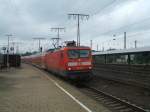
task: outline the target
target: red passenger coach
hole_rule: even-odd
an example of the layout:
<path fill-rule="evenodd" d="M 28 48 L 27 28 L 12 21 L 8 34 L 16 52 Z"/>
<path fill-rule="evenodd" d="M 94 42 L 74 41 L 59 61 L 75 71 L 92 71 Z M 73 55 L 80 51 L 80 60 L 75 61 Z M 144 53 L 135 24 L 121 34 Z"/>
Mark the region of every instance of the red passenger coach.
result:
<path fill-rule="evenodd" d="M 78 46 L 66 46 L 66 47 L 54 49 L 51 49 L 44 53 L 45 54 L 32 55 L 27 57 L 23 57 L 23 60 L 26 62 L 31 63 L 35 65 L 39 66 L 59 75 L 65 77 L 73 79 L 81 79 L 89 77 L 91 73 L 92 69 L 92 60 L 91 49 L 88 47 L 82 46 L 76 47 Z"/>

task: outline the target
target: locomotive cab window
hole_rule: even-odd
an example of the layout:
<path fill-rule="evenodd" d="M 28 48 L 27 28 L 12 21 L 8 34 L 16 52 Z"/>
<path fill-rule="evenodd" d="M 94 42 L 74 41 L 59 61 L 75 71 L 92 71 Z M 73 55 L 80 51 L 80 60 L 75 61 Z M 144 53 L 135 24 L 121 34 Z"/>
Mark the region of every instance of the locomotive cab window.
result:
<path fill-rule="evenodd" d="M 71 58 L 88 58 L 90 54 L 90 51 L 88 50 L 69 50 L 68 53 L 68 57 Z"/>
<path fill-rule="evenodd" d="M 79 56 L 80 54 L 80 58 L 85 58 L 89 57 L 90 53 L 90 51 L 88 50 L 82 50 L 78 51 L 80 52 Z"/>
<path fill-rule="evenodd" d="M 68 53 L 68 57 L 71 58 L 78 58 L 79 56 L 78 50 L 69 50 Z"/>

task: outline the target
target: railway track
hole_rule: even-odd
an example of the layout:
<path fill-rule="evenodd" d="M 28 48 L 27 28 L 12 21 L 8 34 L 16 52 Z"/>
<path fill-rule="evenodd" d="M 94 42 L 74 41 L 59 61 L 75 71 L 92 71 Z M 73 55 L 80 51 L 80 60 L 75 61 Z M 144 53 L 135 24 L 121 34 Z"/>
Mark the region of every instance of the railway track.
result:
<path fill-rule="evenodd" d="M 92 87 L 85 85 L 81 85 L 84 87 L 80 90 L 90 96 L 94 97 L 97 101 L 99 101 L 109 108 L 114 112 L 150 112 L 150 110 L 146 110 L 136 105 L 129 102 L 116 97 L 104 92 L 93 87 Z"/>
<path fill-rule="evenodd" d="M 150 110 L 147 110 L 140 107 L 127 101 L 121 99 L 116 97 L 116 96 L 111 95 L 107 93 L 97 89 L 93 87 L 91 87 L 85 84 L 81 83 L 78 86 L 78 84 L 75 86 L 79 87 L 83 87 L 81 88 L 80 89 L 80 90 L 90 96 L 94 97 L 94 98 L 102 103 L 109 108 L 114 112 L 150 112 Z M 42 69 L 36 66 L 34 66 L 40 69 Z M 74 86 L 74 83 L 73 84 Z"/>

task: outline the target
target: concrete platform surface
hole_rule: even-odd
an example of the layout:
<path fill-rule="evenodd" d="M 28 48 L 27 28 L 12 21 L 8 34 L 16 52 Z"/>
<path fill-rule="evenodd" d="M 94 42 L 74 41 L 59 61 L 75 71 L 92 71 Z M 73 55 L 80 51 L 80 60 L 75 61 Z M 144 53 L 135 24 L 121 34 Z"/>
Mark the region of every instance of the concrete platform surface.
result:
<path fill-rule="evenodd" d="M 12 68 L 10 70 L 6 71 L 0 71 L 0 112 L 97 112 L 110 112 L 106 108 L 84 95 L 71 86 L 58 79 L 55 78 L 57 77 L 50 76 L 51 79 L 45 77 L 47 74 L 38 69 L 33 67 L 29 65 L 23 64 L 21 68 L 16 69 Z M 67 91 L 71 92 L 75 98 L 75 99 L 71 98 L 68 94 L 63 92 L 67 89 Z M 58 84 L 62 85 L 62 86 L 58 87 L 55 82 L 58 82 Z M 64 88 L 60 88 L 63 86 L 65 89 L 64 91 L 62 89 Z"/>

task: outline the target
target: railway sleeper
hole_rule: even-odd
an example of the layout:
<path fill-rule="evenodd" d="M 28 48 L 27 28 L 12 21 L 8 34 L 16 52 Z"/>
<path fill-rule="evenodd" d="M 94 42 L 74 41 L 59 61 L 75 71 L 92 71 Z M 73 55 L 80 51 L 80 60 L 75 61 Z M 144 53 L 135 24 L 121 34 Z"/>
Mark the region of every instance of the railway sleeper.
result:
<path fill-rule="evenodd" d="M 128 108 L 120 110 L 120 112 L 132 112 L 134 111 L 130 108 Z"/>
<path fill-rule="evenodd" d="M 121 104 L 119 103 L 113 103 L 115 104 L 111 104 L 108 106 L 112 107 L 121 106 Z"/>
<path fill-rule="evenodd" d="M 116 101 L 112 101 L 104 104 L 108 105 L 111 105 L 116 103 Z"/>
<path fill-rule="evenodd" d="M 119 110 L 125 109 L 129 107 L 123 105 L 121 106 L 114 107 L 114 109 Z"/>

